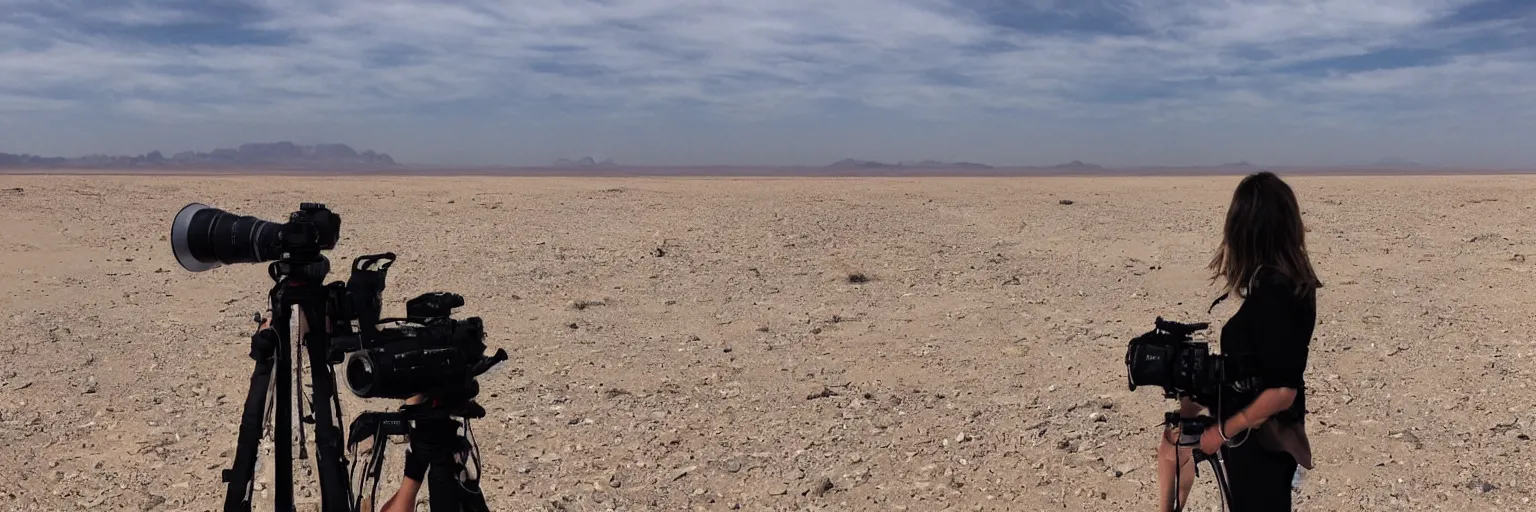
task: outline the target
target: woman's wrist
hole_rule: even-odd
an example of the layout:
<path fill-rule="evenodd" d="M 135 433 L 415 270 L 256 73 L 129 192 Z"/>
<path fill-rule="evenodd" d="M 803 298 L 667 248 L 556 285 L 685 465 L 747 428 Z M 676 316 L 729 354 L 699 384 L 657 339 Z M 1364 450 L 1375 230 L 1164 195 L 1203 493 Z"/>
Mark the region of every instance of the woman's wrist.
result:
<path fill-rule="evenodd" d="M 1238 418 L 1246 419 L 1246 411 L 1241 411 L 1234 415 L 1227 420 L 1218 425 L 1218 432 L 1224 440 L 1228 440 L 1233 435 L 1247 428 L 1245 423 Z"/>

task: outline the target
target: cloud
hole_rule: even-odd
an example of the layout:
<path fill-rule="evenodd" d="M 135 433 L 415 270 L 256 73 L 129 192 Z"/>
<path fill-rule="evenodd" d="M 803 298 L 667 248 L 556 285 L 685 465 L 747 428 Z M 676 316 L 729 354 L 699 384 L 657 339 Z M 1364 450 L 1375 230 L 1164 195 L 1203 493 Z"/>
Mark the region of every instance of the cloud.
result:
<path fill-rule="evenodd" d="M 305 133 L 392 151 L 407 160 L 455 163 L 541 163 L 577 152 L 607 153 L 623 161 L 657 163 L 819 163 L 834 157 L 961 158 L 1006 164 L 1081 159 L 1113 163 L 1197 163 L 1244 159 L 1277 163 L 1330 163 L 1397 156 L 1425 161 L 1474 162 L 1487 147 L 1411 144 L 1379 133 L 1417 126 L 1416 141 L 1445 125 L 1475 126 L 1479 116 L 1495 115 L 1527 130 L 1536 111 L 1529 84 L 1536 83 L 1536 10 L 1522 0 L 1025 0 L 737 0 L 455 0 L 139 0 L 120 2 L 4 0 L 0 2 L 0 115 L 25 120 L 29 134 L 7 133 L 15 151 L 67 153 L 235 143 L 270 134 Z M 1525 149 L 1474 164 L 1536 166 L 1536 150 Z M 1354 146 L 1338 147 L 1336 131 L 1358 131 Z M 1245 129 L 1259 142 L 1229 143 Z M 1484 140 L 1515 140 L 1501 130 Z"/>

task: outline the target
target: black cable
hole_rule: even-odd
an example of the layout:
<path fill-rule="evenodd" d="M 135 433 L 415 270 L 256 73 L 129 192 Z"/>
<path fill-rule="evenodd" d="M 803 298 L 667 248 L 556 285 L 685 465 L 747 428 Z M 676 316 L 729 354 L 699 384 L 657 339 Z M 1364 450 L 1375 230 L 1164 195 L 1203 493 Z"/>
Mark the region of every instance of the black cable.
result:
<path fill-rule="evenodd" d="M 370 493 L 370 505 L 377 504 L 377 491 L 380 483 L 384 458 L 384 450 L 387 449 L 387 439 L 383 438 L 382 425 L 376 428 L 376 433 L 374 439 L 374 448 L 370 462 L 370 470 L 373 481 L 372 489 Z M 380 441 L 384 441 L 381 446 Z"/>
<path fill-rule="evenodd" d="M 303 378 L 304 368 L 303 363 L 304 345 L 302 334 L 299 341 L 296 345 L 296 373 L 297 383 L 296 392 L 299 397 L 297 401 L 299 426 L 298 430 L 299 438 L 299 459 L 308 459 L 307 450 L 307 439 L 303 424 L 305 397 L 303 385 Z M 306 320 L 301 313 L 300 317 L 301 321 Z"/>

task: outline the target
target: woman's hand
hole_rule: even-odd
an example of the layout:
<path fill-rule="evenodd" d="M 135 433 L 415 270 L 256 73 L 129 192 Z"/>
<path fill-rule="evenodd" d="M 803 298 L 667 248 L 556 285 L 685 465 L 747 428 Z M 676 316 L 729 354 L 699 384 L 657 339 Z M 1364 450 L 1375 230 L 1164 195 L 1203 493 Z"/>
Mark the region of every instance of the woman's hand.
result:
<path fill-rule="evenodd" d="M 1199 450 L 1208 455 L 1213 455 L 1217 454 L 1224 441 L 1219 430 L 1221 423 L 1216 423 L 1205 429 L 1201 436 L 1199 444 Z"/>

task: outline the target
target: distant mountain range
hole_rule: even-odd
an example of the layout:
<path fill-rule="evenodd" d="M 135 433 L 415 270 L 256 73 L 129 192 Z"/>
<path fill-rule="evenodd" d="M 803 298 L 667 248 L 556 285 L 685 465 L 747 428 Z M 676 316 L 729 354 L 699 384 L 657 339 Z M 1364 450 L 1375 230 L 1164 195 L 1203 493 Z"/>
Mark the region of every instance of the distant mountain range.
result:
<path fill-rule="evenodd" d="M 114 155 L 94 155 L 72 158 L 0 153 L 0 168 L 157 168 L 266 166 L 287 167 L 377 167 L 398 165 L 389 155 L 368 150 L 359 152 L 344 144 L 300 145 L 284 141 L 272 143 L 248 143 L 234 149 L 220 148 L 207 153 L 187 151 L 165 157 L 159 150 L 136 156 Z"/>
<path fill-rule="evenodd" d="M 894 164 L 882 162 L 852 159 L 844 159 L 828 165 L 829 168 L 864 168 L 868 169 L 887 168 L 949 169 L 990 169 L 994 166 L 983 164 L 967 162 L 945 162 L 929 160 L 917 161 L 904 161 Z"/>
<path fill-rule="evenodd" d="M 580 159 L 574 161 L 563 158 L 556 161 L 553 165 L 561 168 L 578 167 L 582 168 L 591 167 L 614 167 L 618 165 L 611 159 L 605 159 L 599 162 L 589 155 Z"/>
<path fill-rule="evenodd" d="M 949 162 L 928 160 L 916 161 L 904 161 L 893 164 L 883 162 L 852 159 L 843 159 L 829 165 L 828 167 L 844 169 L 852 168 L 873 169 L 994 169 L 994 166 L 985 164 L 969 162 Z M 1102 166 L 1074 160 L 1067 163 L 1049 166 L 1019 167 L 1024 168 L 1058 169 L 1063 170 L 1083 170 L 1102 169 Z"/>

